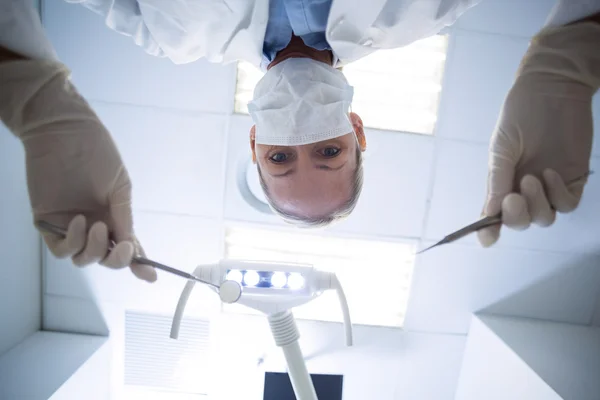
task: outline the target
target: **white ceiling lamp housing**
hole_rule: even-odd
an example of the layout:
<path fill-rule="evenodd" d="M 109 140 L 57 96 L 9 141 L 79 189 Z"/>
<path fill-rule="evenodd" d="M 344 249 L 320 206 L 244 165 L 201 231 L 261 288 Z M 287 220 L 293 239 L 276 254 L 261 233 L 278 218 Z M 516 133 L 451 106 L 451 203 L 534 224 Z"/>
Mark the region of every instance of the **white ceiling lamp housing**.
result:
<path fill-rule="evenodd" d="M 354 239 L 293 232 L 286 229 L 273 229 L 255 228 L 251 226 L 234 226 L 226 229 L 225 246 L 225 258 L 230 259 L 311 264 L 317 269 L 335 273 L 344 287 L 350 308 L 353 324 L 378 326 L 401 327 L 403 323 L 408 301 L 414 263 L 415 245 L 407 242 Z M 293 310 L 297 318 L 316 320 L 341 322 L 338 300 L 333 292 L 325 292 L 321 297 Z M 223 306 L 225 311 L 244 313 L 255 313 L 248 308 L 236 304 Z M 291 286 L 302 286 L 303 282 L 290 274 L 287 284 Z"/>

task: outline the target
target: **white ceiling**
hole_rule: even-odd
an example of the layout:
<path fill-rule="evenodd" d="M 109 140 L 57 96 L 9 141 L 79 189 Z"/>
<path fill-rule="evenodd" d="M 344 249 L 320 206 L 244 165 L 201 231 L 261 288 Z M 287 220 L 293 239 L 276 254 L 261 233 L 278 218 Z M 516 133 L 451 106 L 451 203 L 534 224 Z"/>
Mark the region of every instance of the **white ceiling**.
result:
<path fill-rule="evenodd" d="M 61 59 L 73 72 L 73 79 L 115 136 L 132 177 L 137 231 L 150 256 L 186 269 L 218 259 L 222 253 L 223 227 L 232 220 L 274 225 L 281 222 L 248 206 L 235 183 L 239 167 L 248 161 L 248 132 L 251 122 L 247 116 L 232 115 L 236 67 L 212 65 L 202 61 L 180 67 L 146 55 L 128 39 L 104 28 L 102 19 L 82 7 L 59 1 L 45 2 L 44 23 Z M 366 180 L 363 197 L 352 218 L 332 229 L 330 233 L 369 237 L 420 238 L 425 245 L 480 217 L 487 173 L 487 143 L 503 99 L 531 35 L 541 26 L 554 1 L 487 0 L 470 11 L 452 30 L 437 131 L 433 137 L 378 131 L 368 131 L 369 150 L 365 158 Z M 600 249 L 599 177 L 591 177 L 581 208 L 570 216 L 561 216 L 553 229 L 533 229 L 525 233 L 506 232 L 498 246 L 490 251 L 479 248 L 472 237 L 458 244 L 435 250 L 418 257 L 406 328 L 419 331 L 466 333 L 471 313 L 491 305 L 569 267 L 583 255 L 595 262 L 594 252 Z M 133 303 L 177 298 L 180 288 L 178 280 L 162 275 L 159 288 L 135 287 L 133 278 L 119 280 L 96 268 L 85 271 L 100 298 Z M 559 291 L 560 301 L 567 304 L 552 315 L 558 320 L 591 321 L 600 291 L 600 276 L 590 271 L 586 280 L 573 279 L 568 287 L 584 294 L 572 296 L 573 291 Z M 67 268 L 51 268 L 46 280 L 45 294 L 86 298 L 85 288 L 73 284 L 74 271 Z M 548 307 L 526 306 L 528 316 L 547 315 Z M 600 146 L 596 140 L 592 170 L 600 171 Z M 596 120 L 600 120 L 600 102 L 594 103 Z M 503 310 L 509 314 L 517 310 L 505 304 Z M 521 301 L 540 300 L 538 295 Z"/>

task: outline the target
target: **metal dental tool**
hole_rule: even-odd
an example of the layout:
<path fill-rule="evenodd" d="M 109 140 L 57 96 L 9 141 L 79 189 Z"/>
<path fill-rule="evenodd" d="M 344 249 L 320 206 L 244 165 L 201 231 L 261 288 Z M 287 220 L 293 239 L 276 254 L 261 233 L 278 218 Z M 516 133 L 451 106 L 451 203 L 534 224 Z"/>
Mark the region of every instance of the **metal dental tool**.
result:
<path fill-rule="evenodd" d="M 479 230 L 493 225 L 502 224 L 502 215 L 485 217 L 448 235 L 438 242 L 416 253 L 420 254 L 429 250 L 435 247 L 453 242 Z M 594 173 L 591 171 L 581 176 L 566 183 L 569 185 L 586 178 Z"/>
<path fill-rule="evenodd" d="M 241 295 L 242 289 L 240 284 L 234 281 L 229 280 L 225 281 L 220 285 L 207 280 L 201 279 L 194 275 L 160 263 L 138 255 L 133 257 L 132 261 L 141 264 L 149 265 L 153 267 L 173 274 L 191 281 L 199 282 L 216 288 L 222 296 L 220 297 L 227 296 L 221 300 L 228 303 L 237 301 Z M 65 238 L 68 230 L 45 221 L 37 221 L 36 226 L 42 230 Z M 115 242 L 111 241 L 110 251 L 115 246 Z"/>

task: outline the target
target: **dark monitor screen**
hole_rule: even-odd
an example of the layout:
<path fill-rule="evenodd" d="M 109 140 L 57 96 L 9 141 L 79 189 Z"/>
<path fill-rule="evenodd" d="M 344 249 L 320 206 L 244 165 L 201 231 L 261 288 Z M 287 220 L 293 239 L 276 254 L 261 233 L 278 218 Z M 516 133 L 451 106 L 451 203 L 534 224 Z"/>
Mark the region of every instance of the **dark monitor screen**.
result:
<path fill-rule="evenodd" d="M 263 400 L 297 400 L 294 393 L 288 373 L 266 372 L 265 377 L 264 393 Z M 319 400 L 342 400 L 343 379 L 343 375 L 333 375 L 311 374 L 311 376 L 316 393 Z"/>

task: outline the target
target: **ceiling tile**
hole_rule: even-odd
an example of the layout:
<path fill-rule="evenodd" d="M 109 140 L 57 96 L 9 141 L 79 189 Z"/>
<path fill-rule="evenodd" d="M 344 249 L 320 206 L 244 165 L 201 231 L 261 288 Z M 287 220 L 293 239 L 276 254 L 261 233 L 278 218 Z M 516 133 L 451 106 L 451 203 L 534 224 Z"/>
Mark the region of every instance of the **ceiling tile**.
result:
<path fill-rule="evenodd" d="M 146 54 L 143 49 L 137 46 L 131 37 L 127 37 L 109 29 L 105 24 L 104 18 L 77 4 L 69 4 L 63 1 L 45 1 L 44 5 L 43 20 L 48 36 L 54 45 L 61 60 L 72 70 L 74 82 L 85 97 L 94 100 L 140 105 L 149 105 L 161 107 L 217 113 L 231 113 L 233 109 L 233 102 L 235 79 L 235 63 L 225 66 L 209 63 L 203 60 L 184 65 L 175 65 L 168 58 L 161 59 Z"/>
<path fill-rule="evenodd" d="M 508 35 L 526 37 L 531 37 L 542 28 L 556 0 L 530 0 L 526 1 L 514 0 L 485 0 L 469 10 L 462 16 L 458 20 L 454 26 L 463 29 L 486 32 L 503 35 Z"/>
<path fill-rule="evenodd" d="M 487 174 L 487 165 L 488 151 L 487 146 L 483 145 L 443 140 L 438 140 L 438 146 L 432 195 L 430 201 L 430 206 L 424 238 L 441 238 L 459 228 L 475 221 L 480 218 L 485 199 Z"/>
<path fill-rule="evenodd" d="M 600 93 L 596 93 L 593 99 L 593 109 L 594 131 L 594 138 L 592 153 L 595 156 L 600 156 L 600 97 Z"/>
<path fill-rule="evenodd" d="M 599 295 L 596 303 L 594 315 L 592 319 L 592 325 L 596 327 L 600 327 L 600 295 Z"/>
<path fill-rule="evenodd" d="M 136 209 L 186 214 L 216 218 L 222 216 L 224 165 L 224 147 L 226 140 L 226 117 L 207 114 L 194 114 L 141 107 L 93 103 L 94 108 L 113 135 L 129 171 L 133 184 L 133 202 Z"/>
<path fill-rule="evenodd" d="M 513 82 L 518 65 L 528 45 L 527 39 L 513 38 L 496 35 L 454 30 L 452 32 L 441 98 L 436 135 L 440 137 L 488 143 L 494 128 L 505 97 Z"/>

